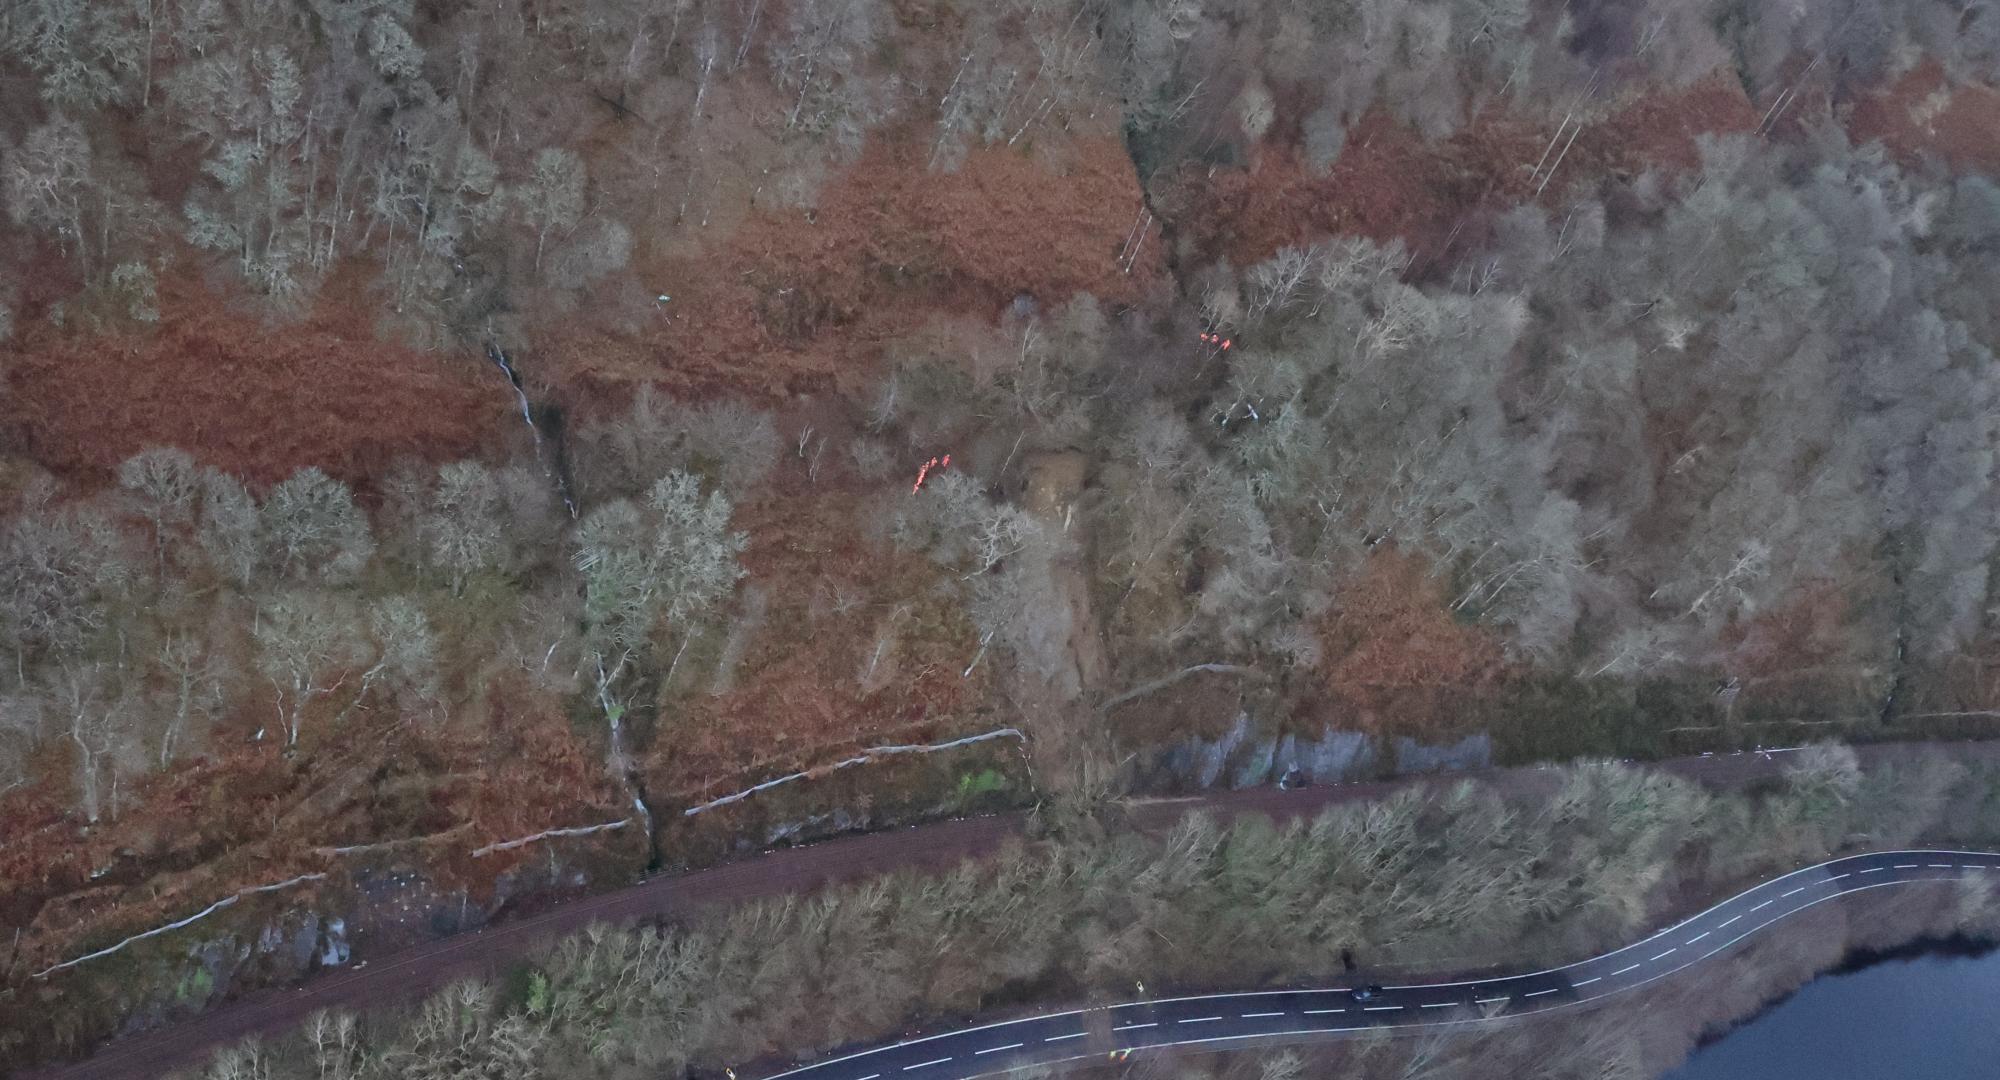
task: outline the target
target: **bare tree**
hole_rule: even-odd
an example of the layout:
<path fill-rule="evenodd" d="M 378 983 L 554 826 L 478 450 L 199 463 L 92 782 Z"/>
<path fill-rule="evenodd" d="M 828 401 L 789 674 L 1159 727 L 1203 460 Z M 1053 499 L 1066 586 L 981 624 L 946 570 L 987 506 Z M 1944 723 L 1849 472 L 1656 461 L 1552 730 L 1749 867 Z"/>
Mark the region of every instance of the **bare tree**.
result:
<path fill-rule="evenodd" d="M 462 593 L 467 576 L 501 566 L 506 550 L 499 482 L 486 467 L 475 462 L 457 462 L 440 467 L 435 489 L 419 527 L 427 558 L 433 567 L 447 574 L 453 595 Z"/>
<path fill-rule="evenodd" d="M 297 745 L 306 710 L 312 701 L 330 693 L 340 685 L 350 667 L 362 660 L 360 626 L 346 600 L 331 594 L 294 590 L 277 594 L 260 605 L 252 634 L 258 650 L 256 664 L 273 688 L 279 722 L 289 748 Z"/>
<path fill-rule="evenodd" d="M 769 474 L 777 459 L 782 443 L 769 412 L 732 400 L 703 404 L 686 415 L 685 426 L 688 452 L 712 459 L 725 484 L 734 492 L 750 491 Z"/>
<path fill-rule="evenodd" d="M 551 147 L 539 151 L 534 158 L 530 175 L 516 191 L 515 199 L 523 220 L 536 234 L 535 270 L 541 271 L 544 252 L 551 233 L 568 233 L 582 218 L 587 177 L 584 164 L 576 154 L 566 149 Z"/>
<path fill-rule="evenodd" d="M 92 150 L 82 126 L 75 121 L 58 117 L 31 130 L 18 148 L 9 149 L 4 158 L 4 190 L 10 215 L 16 223 L 54 233 L 62 249 L 82 260 L 86 254 L 85 208 L 92 177 Z"/>
<path fill-rule="evenodd" d="M 118 474 L 119 483 L 152 527 L 157 569 L 164 573 L 166 543 L 170 531 L 187 526 L 192 520 L 195 504 L 200 493 L 200 472 L 192 457 L 184 451 L 171 448 L 153 448 L 141 452 L 121 464 Z"/>
<path fill-rule="evenodd" d="M 642 505 L 621 499 L 592 512 L 577 529 L 575 563 L 584 580 L 586 664 L 595 671 L 598 699 L 610 729 L 614 753 L 622 753 L 623 685 L 638 659 L 643 665 L 662 627 L 679 631 L 683 649 L 704 618 L 746 573 L 737 559 L 748 543 L 745 534 L 728 529 L 732 506 L 720 490 L 703 495 L 698 479 L 678 470 L 655 482 Z"/>
<path fill-rule="evenodd" d="M 874 89 L 867 82 L 863 64 L 876 35 L 872 6 L 862 0 L 801 0 L 788 6 L 786 30 L 771 45 L 771 59 L 777 84 L 791 96 L 783 118 L 783 129 L 818 136 L 831 136 L 845 149 L 857 148 L 862 134 L 875 117 Z"/>
<path fill-rule="evenodd" d="M 126 539 L 108 517 L 90 510 L 55 509 L 39 505 L 31 498 L 29 508 L 14 519 L 0 537 L 0 626 L 15 649 L 17 679 L 26 681 L 26 661 L 31 654 L 73 655 L 82 650 L 92 637 L 111 628 L 113 607 L 125 597 L 136 573 Z"/>
<path fill-rule="evenodd" d="M 400 709 L 433 711 L 442 703 L 437 638 L 422 607 L 409 596 L 389 596 L 375 602 L 369 609 L 369 625 L 375 651 L 375 662 L 363 671 L 353 700 L 357 706 L 374 686 L 381 685 Z"/>
<path fill-rule="evenodd" d="M 39 77 L 41 97 L 57 108 L 94 109 L 124 98 L 123 80 L 140 71 L 148 43 L 136 18 L 137 4 L 87 0 L 22 0 L 0 25 L 0 46 L 22 59 Z"/>
<path fill-rule="evenodd" d="M 259 509 L 260 535 L 265 558 L 280 577 L 313 579 L 330 583 L 343 583 L 355 579 L 374 552 L 374 543 L 368 522 L 346 486 L 313 466 L 299 470 L 275 487 Z"/>
<path fill-rule="evenodd" d="M 1784 775 L 1787 786 L 1804 799 L 1815 804 L 1843 804 L 1855 798 L 1862 782 L 1862 774 L 1857 756 L 1852 748 L 1839 743 L 1817 743 L 1796 752 L 1788 759 Z"/>
<path fill-rule="evenodd" d="M 227 668 L 220 656 L 195 634 L 183 631 L 170 632 L 153 655 L 154 666 L 166 684 L 156 709 L 162 718 L 157 757 L 159 766 L 164 769 L 173 762 L 189 740 L 215 716 L 223 705 Z"/>
<path fill-rule="evenodd" d="M 102 662 L 62 663 L 43 692 L 60 732 L 73 748 L 78 799 L 88 822 L 95 824 L 106 809 L 106 784 L 114 785 L 109 810 L 116 812 L 115 786 L 118 778 L 114 759 L 123 742 L 129 738 L 130 712 L 118 688 L 116 670 Z"/>
<path fill-rule="evenodd" d="M 1303 148 L 1306 160 L 1321 173 L 1328 172 L 1338 160 L 1346 144 L 1346 129 L 1338 112 L 1328 106 L 1323 106 L 1307 116 L 1304 123 L 1304 139 Z"/>
<path fill-rule="evenodd" d="M 261 555 L 259 509 L 253 497 L 235 477 L 207 467 L 201 474 L 201 506 L 196 528 L 196 541 L 207 557 L 210 567 L 225 580 L 240 587 L 248 585 L 256 575 Z"/>

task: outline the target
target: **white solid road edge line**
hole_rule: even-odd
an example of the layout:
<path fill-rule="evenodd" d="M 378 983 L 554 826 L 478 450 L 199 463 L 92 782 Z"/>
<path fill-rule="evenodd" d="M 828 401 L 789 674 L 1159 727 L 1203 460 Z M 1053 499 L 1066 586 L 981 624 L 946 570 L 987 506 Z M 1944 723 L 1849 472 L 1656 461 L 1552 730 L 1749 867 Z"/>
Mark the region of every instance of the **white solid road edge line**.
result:
<path fill-rule="evenodd" d="M 1660 974 L 1650 976 L 1632 985 L 1608 993 L 1620 993 L 1667 978 L 1712 956 L 1780 921 L 1825 901 L 1839 899 L 1847 894 L 1835 892 L 1798 908 L 1790 909 L 1755 927 L 1700 958 L 1689 960 Z M 1292 1036 L 1333 1034 L 1368 1029 L 1364 1027 L 1331 1027 L 1205 1037 L 1155 1045 L 1147 1049 L 1159 1049 L 1255 1039 L 1278 1039 Z M 1532 1013 L 1511 1014 L 1493 1018 L 1448 1019 L 1409 1026 L 1445 1027 L 1467 1024 L 1488 1024 L 1541 1015 L 1600 999 L 1607 995 L 1569 1001 Z M 1948 880 L 1939 878 L 1890 881 L 1852 891 Z M 1478 999 L 1481 1004 L 1509 1000 L 1504 998 Z M 1378 1009 L 1395 1009 L 1401 1006 L 1385 1006 Z M 1081 1060 L 1080 1056 L 1062 1060 Z"/>
<path fill-rule="evenodd" d="M 1504 977 L 1508 979 L 1522 979 L 1574 969 L 1609 958 L 1642 946 L 1667 933 L 1706 917 L 1745 897 L 1801 875 L 1835 865 L 1891 855 L 1923 854 L 1993 858 L 1995 853 L 1940 849 L 1913 849 L 1906 851 L 1862 852 L 1826 860 L 1757 884 L 1638 941 L 1599 956 L 1540 971 Z M 850 1060 L 941 1038 L 966 1036 L 975 1032 L 1031 1022 L 1055 1020 L 1097 1010 L 1087 1009 L 1073 1009 L 1050 1014 L 1041 1014 L 1016 1018 L 860 1050 L 835 1058 L 810 1063 L 768 1076 L 763 1080 L 779 1080 L 797 1074 L 830 1066 Z M 1130 1002 L 1108 1007 L 1114 1009 L 1143 1005 L 1174 1002 L 1321 992 L 1308 987 L 1259 991 L 1243 991 L 1203 995 L 1195 995 Z M 1413 985 L 1393 989 L 1442 988 L 1471 985 L 1499 980 L 1469 980 L 1457 982 Z M 1084 1032 L 1071 1035 L 1047 1037 L 1044 1042 L 1083 1037 Z M 1921 868 L 1923 863 L 1894 864 L 1893 870 Z M 1725 928 L 1743 916 L 1736 916 L 1718 925 Z M 1197 1041 L 1220 1041 L 1238 1037 L 1230 1036 Z M 1934 864 L 1940 868 L 1954 868 L 1954 864 Z M 1355 1029 L 1314 1029 L 1322 1031 Z M 1768 901 L 1752 911 L 1769 905 Z M 1988 869 L 2000 870 L 1999 864 Z M 1828 900 L 1843 894 L 1835 893 Z"/>
<path fill-rule="evenodd" d="M 1887 856 L 1916 854 L 1988 857 L 1990 853 L 1934 849 L 1911 849 L 1906 851 L 1862 852 L 1825 860 L 1759 883 L 1632 943 L 1603 954 L 1552 968 L 1506 976 L 1508 980 L 1527 979 L 1574 969 L 1592 963 L 1607 960 L 1626 952 L 1638 949 L 1660 937 L 1707 917 L 1750 895 L 1811 872 L 1844 863 Z M 1415 989 L 1434 989 L 1471 985 L 1498 980 L 1465 980 L 1455 982 L 1390 986 L 1390 990 Z M 1156 1002 L 1202 1000 L 1208 997 L 1247 996 L 1239 993 L 1160 999 Z M 1313 992 L 1309 990 L 1254 991 L 1249 993 L 1286 993 Z"/>

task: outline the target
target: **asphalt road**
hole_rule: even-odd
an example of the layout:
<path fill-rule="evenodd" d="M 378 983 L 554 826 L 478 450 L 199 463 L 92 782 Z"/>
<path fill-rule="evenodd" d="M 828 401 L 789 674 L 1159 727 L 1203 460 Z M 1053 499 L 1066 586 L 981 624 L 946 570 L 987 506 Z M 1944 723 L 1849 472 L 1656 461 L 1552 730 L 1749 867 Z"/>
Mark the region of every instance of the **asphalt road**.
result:
<path fill-rule="evenodd" d="M 959 1080 L 1003 1072 L 1015 1068 L 1174 1047 L 1220 1049 L 1266 1042 L 1297 1042 L 1375 1027 L 1436 1026 L 1551 1011 L 1633 990 L 1714 957 L 1788 916 L 1851 893 L 1905 884 L 1987 876 L 2000 883 L 2000 854 L 1918 850 L 1874 853 L 1840 858 L 1766 881 L 1640 941 L 1603 955 L 1559 968 L 1470 982 L 1385 986 L 1364 995 L 1356 985 L 1141 1000 L 1105 1007 L 1033 1016 L 879 1046 L 770 1075 L 765 1080 Z"/>
<path fill-rule="evenodd" d="M 24 1072 L 22 1080 L 139 1080 L 194 1064 L 218 1046 L 295 1027 L 316 1010 L 375 1007 L 415 997 L 459 979 L 488 976 L 542 942 L 599 922 L 615 924 L 683 918 L 697 911 L 864 878 L 897 869 L 940 869 L 989 855 L 1024 832 L 1024 814 L 947 821 L 846 837 L 761 854 L 711 868 L 660 876 L 634 886 L 562 904 L 531 917 L 505 920 L 478 933 L 458 935 L 390 954 L 358 957 L 355 966 L 321 971 L 299 986 L 253 991 L 187 1022 L 111 1041 L 86 1060 Z M 1444 787 L 1474 778 L 1518 797 L 1552 796 L 1560 774 L 1546 767 L 1519 767 L 1289 790 L 1267 787 L 1175 798 L 1141 798 L 1126 801 L 1126 825 L 1144 832 L 1166 832 L 1189 811 L 1202 810 L 1225 820 L 1246 812 L 1284 820 L 1315 814 L 1329 805 L 1374 799 L 1412 785 Z M 1775 776 L 1783 766 L 1782 751 L 1675 758 L 1653 766 L 1721 790 Z M 1927 744 L 1875 744 L 1856 748 L 1870 767 L 1928 752 Z M 1954 758 L 2000 761 L 2000 742 L 1953 744 Z M 14 1064 L 0 1058 L 0 1075 Z"/>

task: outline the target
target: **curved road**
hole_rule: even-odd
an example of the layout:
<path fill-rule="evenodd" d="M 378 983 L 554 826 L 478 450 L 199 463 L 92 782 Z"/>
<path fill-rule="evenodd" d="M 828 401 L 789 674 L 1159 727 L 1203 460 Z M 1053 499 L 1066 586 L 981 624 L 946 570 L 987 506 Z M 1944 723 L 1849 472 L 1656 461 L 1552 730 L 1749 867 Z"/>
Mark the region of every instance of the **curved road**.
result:
<path fill-rule="evenodd" d="M 761 854 L 699 870 L 658 876 L 641 884 L 559 905 L 536 916 L 503 921 L 478 933 L 457 935 L 389 954 L 361 957 L 355 966 L 322 971 L 296 987 L 259 989 L 183 1023 L 111 1041 L 86 1060 L 27 1071 L 23 1080 L 139 1080 L 191 1065 L 218 1045 L 295 1026 L 314 1011 L 380 1005 L 436 989 L 455 979 L 486 976 L 541 940 L 581 930 L 594 921 L 617 924 L 682 917 L 702 908 L 803 891 L 903 868 L 943 868 L 987 856 L 1023 833 L 1025 814 L 952 820 L 833 839 Z M 1282 820 L 1311 815 L 1330 805 L 1374 799 L 1411 785 L 1450 786 L 1470 777 L 1517 794 L 1553 794 L 1557 773 L 1540 767 L 1515 767 L 1383 781 L 1294 789 L 1258 788 L 1174 798 L 1136 799 L 1127 804 L 1127 824 L 1140 831 L 1164 832 L 1191 810 L 1202 810 L 1226 819 L 1248 812 Z M 1715 788 L 1734 788 L 1776 774 L 1783 764 L 1764 752 L 1666 759 L 1652 766 Z M 1855 750 L 1871 767 L 1930 752 L 1928 744 L 1872 744 Z M 1954 744 L 1955 759 L 2000 762 L 2000 741 Z M 16 1064 L 0 1057 L 0 1076 Z M 905 1080 L 938 1080 L 915 1074 Z"/>
<path fill-rule="evenodd" d="M 1833 860 L 1766 881 L 1643 940 L 1603 955 L 1554 969 L 1477 981 L 1384 987 L 1364 997 L 1352 986 L 1221 994 L 1137 1001 L 1105 1007 L 1033 1016 L 881 1046 L 773 1074 L 765 1080 L 964 1080 L 1023 1067 L 1168 1047 L 1226 1048 L 1265 1041 L 1288 1042 L 1376 1027 L 1436 1026 L 1551 1011 L 1635 989 L 1711 958 L 1790 915 L 1843 895 L 1896 885 L 1986 876 L 2000 885 L 2000 853 L 1915 850 L 1863 854 Z"/>

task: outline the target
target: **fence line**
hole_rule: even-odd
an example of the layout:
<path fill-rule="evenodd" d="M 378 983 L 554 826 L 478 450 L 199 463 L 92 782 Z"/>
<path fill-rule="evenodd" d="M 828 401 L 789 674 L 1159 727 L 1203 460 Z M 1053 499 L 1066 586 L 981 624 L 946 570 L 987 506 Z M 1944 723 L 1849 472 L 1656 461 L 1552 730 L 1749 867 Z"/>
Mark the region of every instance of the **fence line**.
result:
<path fill-rule="evenodd" d="M 551 829 L 518 839 L 490 844 L 475 850 L 471 854 L 476 858 L 496 852 L 517 848 L 542 839 L 561 836 L 576 836 L 623 828 L 631 823 L 632 818 L 590 826 Z"/>
<path fill-rule="evenodd" d="M 892 745 L 869 748 L 852 757 L 823 768 L 797 772 L 755 785 L 738 792 L 684 810 L 684 816 L 691 816 L 745 799 L 759 792 L 825 772 L 833 771 L 867 763 L 882 757 L 906 754 L 928 754 L 993 739 L 1008 737 L 1025 740 L 1023 733 L 1011 727 L 936 744 Z"/>
<path fill-rule="evenodd" d="M 114 953 L 135 942 L 184 927 L 217 911 L 233 905 L 245 896 L 278 890 L 308 881 L 324 879 L 327 875 L 321 871 L 298 876 L 282 882 L 243 889 L 232 895 L 210 905 L 198 913 L 127 938 L 109 947 L 55 965 L 35 974 L 32 978 L 41 979 L 57 971 Z"/>

